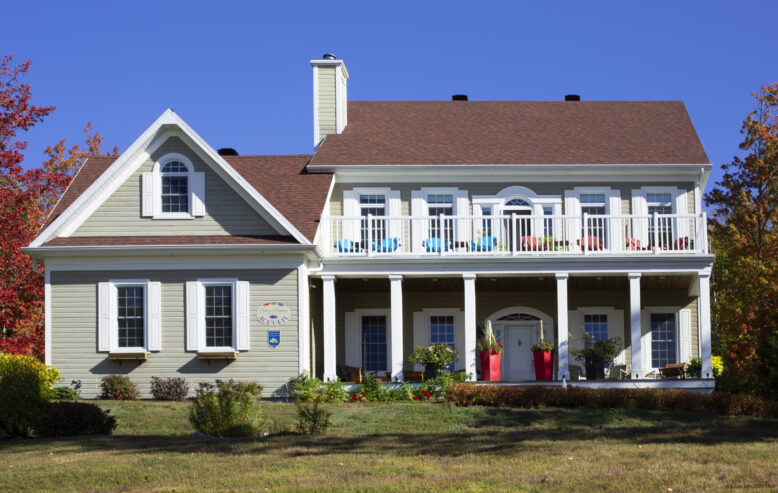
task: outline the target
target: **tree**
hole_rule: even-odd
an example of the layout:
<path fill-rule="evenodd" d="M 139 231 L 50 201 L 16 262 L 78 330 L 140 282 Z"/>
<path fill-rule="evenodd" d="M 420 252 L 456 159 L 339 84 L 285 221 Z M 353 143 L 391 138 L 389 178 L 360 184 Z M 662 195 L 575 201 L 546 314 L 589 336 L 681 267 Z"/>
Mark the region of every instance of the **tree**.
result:
<path fill-rule="evenodd" d="M 723 386 L 728 390 L 753 393 L 774 397 L 778 396 L 778 241 L 775 228 L 778 215 L 778 82 L 762 87 L 760 93 L 755 93 L 756 109 L 744 119 L 741 132 L 745 137 L 739 148 L 748 152 L 744 158 L 734 157 L 732 163 L 723 165 L 724 176 L 704 198 L 714 212 L 710 226 L 711 238 L 717 258 L 714 265 L 712 289 L 714 330 L 718 350 L 724 358 L 725 368 Z"/>
<path fill-rule="evenodd" d="M 27 142 L 19 139 L 16 133 L 27 130 L 55 110 L 53 106 L 40 107 L 30 103 L 31 93 L 29 84 L 21 83 L 20 78 L 30 69 L 30 60 L 14 66 L 12 54 L 0 58 L 0 216 L 2 223 L 0 230 L 0 351 L 41 356 L 43 352 L 43 268 L 21 251 L 34 237 L 77 171 L 89 155 L 100 155 L 101 137 L 92 131 L 90 123 L 86 128 L 86 151 L 76 144 L 65 153 L 66 145 L 64 140 L 45 150 L 49 158 L 40 166 L 24 170 L 22 165 Z"/>

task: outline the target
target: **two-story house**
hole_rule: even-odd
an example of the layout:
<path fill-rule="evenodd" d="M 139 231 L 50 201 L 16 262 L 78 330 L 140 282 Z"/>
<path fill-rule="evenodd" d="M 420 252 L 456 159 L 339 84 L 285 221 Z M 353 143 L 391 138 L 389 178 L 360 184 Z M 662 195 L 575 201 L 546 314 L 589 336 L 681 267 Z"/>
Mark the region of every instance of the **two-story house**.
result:
<path fill-rule="evenodd" d="M 555 379 L 578 385 L 712 389 L 709 280 L 713 256 L 709 253 L 701 198 L 711 167 L 682 102 L 581 101 L 576 95 L 557 101 L 468 101 L 465 95 L 446 101 L 348 101 L 345 62 L 329 55 L 312 61 L 314 154 L 289 156 L 241 156 L 230 149 L 214 150 L 171 110 L 165 111 L 119 158 L 89 158 L 27 252 L 46 265 L 46 362 L 59 368 L 66 382 L 79 381 L 84 396 L 96 396 L 103 375 L 126 372 L 148 394 L 150 376 L 182 376 L 194 382 L 233 378 L 259 380 L 269 395 L 283 393 L 285 382 L 305 370 L 332 381 L 351 366 L 399 381 L 413 366 L 406 357 L 417 346 L 438 342 L 452 344 L 461 356 L 454 366 L 477 377 L 476 326 L 489 321 L 504 345 L 501 381 L 524 382 L 535 380 L 530 349 L 542 332 L 555 346 Z M 583 328 L 597 339 L 619 337 L 622 349 L 604 381 L 579 380 L 581 363 L 569 357 Z M 657 369 L 695 357 L 702 358 L 702 379 L 659 380 Z"/>

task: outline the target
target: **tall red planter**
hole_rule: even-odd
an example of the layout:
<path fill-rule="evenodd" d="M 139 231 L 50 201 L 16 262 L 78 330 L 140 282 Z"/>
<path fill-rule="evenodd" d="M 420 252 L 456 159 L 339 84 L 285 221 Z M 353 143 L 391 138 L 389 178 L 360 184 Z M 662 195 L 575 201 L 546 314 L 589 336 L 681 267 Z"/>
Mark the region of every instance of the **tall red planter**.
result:
<path fill-rule="evenodd" d="M 501 353 L 497 353 L 493 351 L 480 351 L 481 371 L 481 380 L 488 381 L 499 381 L 500 379 Z"/>
<path fill-rule="evenodd" d="M 547 381 L 552 379 L 553 369 L 553 351 L 533 351 L 536 380 L 542 380 Z"/>

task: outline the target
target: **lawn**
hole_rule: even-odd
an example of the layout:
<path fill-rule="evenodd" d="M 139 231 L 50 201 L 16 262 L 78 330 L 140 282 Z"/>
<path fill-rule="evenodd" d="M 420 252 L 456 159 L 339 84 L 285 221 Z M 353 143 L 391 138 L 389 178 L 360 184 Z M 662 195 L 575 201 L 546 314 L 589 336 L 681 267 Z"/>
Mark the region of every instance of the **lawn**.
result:
<path fill-rule="evenodd" d="M 118 418 L 120 425 L 113 436 L 46 440 L 12 440 L 0 442 L 0 491 L 48 490 L 57 491 L 121 490 L 130 491 L 248 490 L 271 491 L 300 490 L 346 490 L 377 491 L 392 490 L 469 491 L 519 490 L 534 491 L 670 491 L 743 489 L 749 487 L 778 488 L 778 421 L 744 417 L 727 418 L 706 414 L 625 410 L 461 408 L 435 403 L 357 404 L 332 405 L 333 424 L 327 435 L 312 437 L 281 433 L 261 439 L 206 440 L 190 438 L 192 431 L 186 417 L 189 404 L 146 402 L 100 402 Z M 294 428 L 295 410 L 292 404 L 268 403 L 264 405 L 276 432 Z"/>

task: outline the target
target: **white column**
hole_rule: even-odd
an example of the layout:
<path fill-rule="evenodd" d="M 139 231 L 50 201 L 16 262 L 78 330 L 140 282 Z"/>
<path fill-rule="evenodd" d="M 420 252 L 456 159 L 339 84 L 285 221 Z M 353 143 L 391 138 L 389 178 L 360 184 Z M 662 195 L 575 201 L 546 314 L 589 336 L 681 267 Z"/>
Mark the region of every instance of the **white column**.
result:
<path fill-rule="evenodd" d="M 311 347 L 310 340 L 310 326 L 309 311 L 310 307 L 309 298 L 309 287 L 308 270 L 305 264 L 298 266 L 297 270 L 298 276 L 298 371 L 301 373 L 305 371 L 310 373 L 311 369 L 311 364 L 310 351 Z"/>
<path fill-rule="evenodd" d="M 557 380 L 564 378 L 569 381 L 568 346 L 568 290 L 567 282 L 569 277 L 568 273 L 556 273 L 557 287 L 557 334 L 558 356 L 558 369 Z"/>
<path fill-rule="evenodd" d="M 390 350 L 391 372 L 392 381 L 402 381 L 403 377 L 403 311 L 402 288 L 402 275 L 390 275 L 390 298 L 391 314 L 390 318 L 391 344 Z"/>
<path fill-rule="evenodd" d="M 336 366 L 336 311 L 335 288 L 335 276 L 329 275 L 322 276 L 323 288 L 323 381 L 333 381 L 337 379 Z"/>
<path fill-rule="evenodd" d="M 45 325 L 44 330 L 44 358 L 46 366 L 51 366 L 52 362 L 52 299 L 51 290 L 50 269 L 44 265 L 45 271 L 44 276 L 45 280 L 44 293 L 44 321 Z"/>
<path fill-rule="evenodd" d="M 476 376 L 476 311 L 475 274 L 471 273 L 463 274 L 464 284 L 464 321 L 465 325 L 464 330 L 464 351 L 465 371 L 470 374 L 473 380 Z"/>
<path fill-rule="evenodd" d="M 702 378 L 713 378 L 711 355 L 711 332 L 710 309 L 710 288 L 709 284 L 710 276 L 710 272 L 699 272 L 699 296 L 698 301 L 699 317 L 698 315 L 699 325 L 700 355 L 702 365 L 701 368 L 701 374 Z"/>
<path fill-rule="evenodd" d="M 631 340 L 631 357 L 632 363 L 631 378 L 636 379 L 643 378 L 642 357 L 641 351 L 642 347 L 641 342 L 642 335 L 641 320 L 641 304 L 640 283 L 641 273 L 628 273 L 630 292 L 630 318 Z"/>

